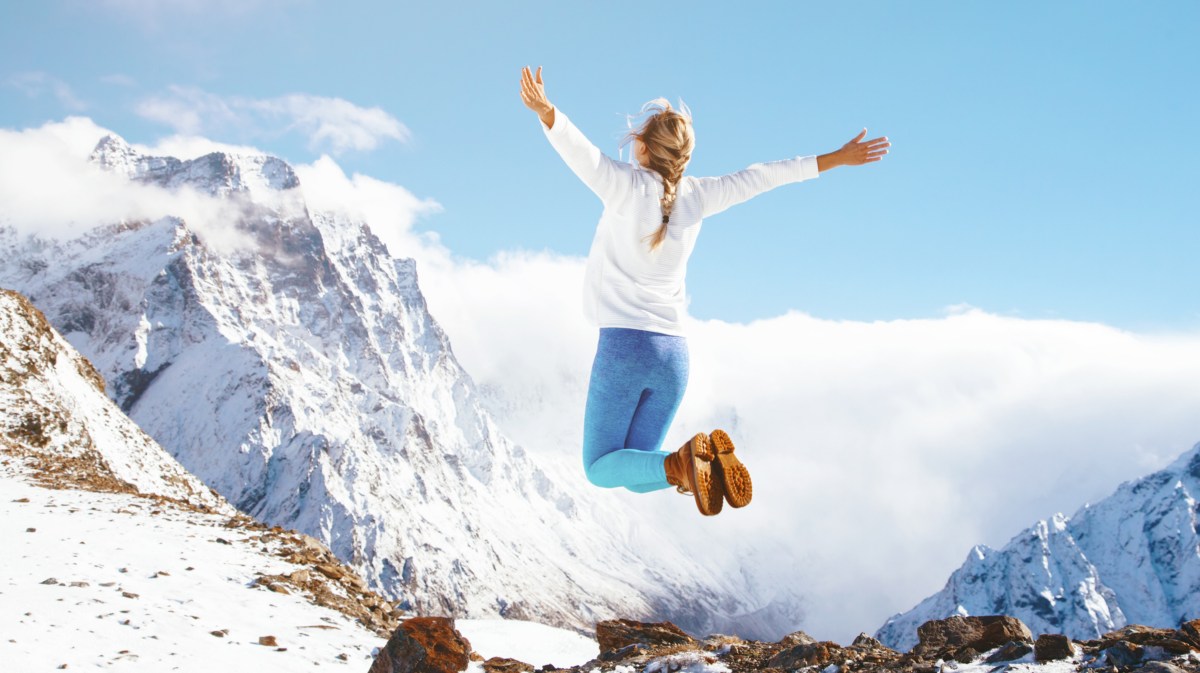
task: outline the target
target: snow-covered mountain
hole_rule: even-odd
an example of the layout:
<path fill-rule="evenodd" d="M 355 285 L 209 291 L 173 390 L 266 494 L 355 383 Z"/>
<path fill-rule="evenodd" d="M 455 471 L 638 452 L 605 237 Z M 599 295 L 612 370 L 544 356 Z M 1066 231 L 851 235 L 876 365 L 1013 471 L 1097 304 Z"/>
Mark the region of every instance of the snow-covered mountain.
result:
<path fill-rule="evenodd" d="M 520 617 L 583 628 L 606 616 L 666 618 L 698 632 L 739 630 L 739 616 L 752 614 L 750 636 L 762 627 L 786 632 L 790 613 L 772 601 L 773 589 L 726 576 L 664 542 L 647 546 L 636 531 L 634 512 L 589 503 L 500 432 L 424 302 L 413 260 L 392 258 L 366 224 L 336 213 L 308 211 L 297 176 L 277 158 L 216 153 L 192 160 L 143 156 L 114 135 L 99 142 L 91 160 L 136 182 L 219 201 L 234 220 L 202 227 L 177 217 L 115 223 L 64 243 L 22 237 L 0 230 L 0 286 L 18 289 L 100 370 L 114 401 L 188 469 L 239 508 L 264 522 L 295 528 L 321 539 L 379 590 L 419 614 Z"/>
<path fill-rule="evenodd" d="M 890 618 L 875 636 L 890 647 L 905 649 L 916 643 L 916 628 L 925 621 L 955 615 L 1007 614 L 1020 618 L 1035 633 L 1063 633 L 1078 640 L 1092 638 L 1132 623 L 1171 629 L 1185 620 L 1200 618 L 1200 451 L 1200 443 L 1163 470 L 1120 486 L 1115 493 L 1093 505 L 1086 505 L 1068 519 L 1060 513 L 1021 532 L 999 551 L 980 545 L 972 549 L 965 563 L 951 575 L 945 587 L 907 612 Z"/>

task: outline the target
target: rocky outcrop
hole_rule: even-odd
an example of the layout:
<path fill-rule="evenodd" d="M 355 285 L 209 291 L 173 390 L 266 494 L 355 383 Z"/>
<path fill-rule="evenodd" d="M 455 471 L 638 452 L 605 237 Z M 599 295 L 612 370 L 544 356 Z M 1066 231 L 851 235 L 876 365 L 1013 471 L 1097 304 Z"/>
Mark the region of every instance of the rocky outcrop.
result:
<path fill-rule="evenodd" d="M 368 673 L 454 673 L 465 670 L 470 662 L 471 647 L 469 641 L 456 630 L 452 619 L 437 617 L 419 617 L 402 621 L 385 646 L 379 652 Z"/>
<path fill-rule="evenodd" d="M 970 617 L 955 616 L 947 619 L 927 622 L 918 629 L 919 642 L 911 653 L 914 657 L 930 660 L 946 658 L 962 662 L 970 661 L 984 652 L 1012 643 L 1032 644 L 1033 638 L 1028 628 L 1018 619 L 1006 616 Z"/>
<path fill-rule="evenodd" d="M 830 641 L 816 641 L 800 631 L 775 642 L 752 641 L 720 634 L 697 640 L 669 622 L 641 623 L 630 620 L 605 621 L 596 626 L 602 654 L 594 660 L 569 668 L 542 667 L 543 673 L 663 673 L 683 670 L 740 673 L 760 671 L 815 673 L 936 673 L 955 670 L 964 665 L 982 665 L 988 672 L 1037 671 L 1041 662 L 1053 662 L 1055 673 L 1071 670 L 1083 672 L 1099 669 L 1109 673 L 1200 673 L 1200 620 L 1184 623 L 1177 630 L 1134 626 L 1105 634 L 1101 639 L 1074 643 L 1061 634 L 1043 635 L 1035 644 L 1028 628 L 1015 617 L 998 615 L 981 617 L 955 617 L 921 624 L 919 643 L 906 654 L 891 649 L 864 633 L 846 647 Z M 390 640 L 370 673 L 436 670 L 419 666 L 430 657 L 428 646 L 405 645 L 393 647 Z M 488 673 L 528 673 L 534 667 L 516 660 L 494 658 L 482 664 Z M 442 639 L 462 644 L 466 639 L 452 639 L 453 622 L 435 619 Z M 410 643 L 408 621 L 401 625 L 392 641 Z M 468 656 L 455 649 L 461 668 L 436 671 L 465 670 Z M 391 668 L 377 668 L 385 658 Z"/>
<path fill-rule="evenodd" d="M 650 646 L 692 644 L 697 642 L 677 626 L 669 622 L 645 623 L 625 619 L 600 621 L 596 627 L 596 637 L 602 654 L 618 652 L 632 646 Z"/>

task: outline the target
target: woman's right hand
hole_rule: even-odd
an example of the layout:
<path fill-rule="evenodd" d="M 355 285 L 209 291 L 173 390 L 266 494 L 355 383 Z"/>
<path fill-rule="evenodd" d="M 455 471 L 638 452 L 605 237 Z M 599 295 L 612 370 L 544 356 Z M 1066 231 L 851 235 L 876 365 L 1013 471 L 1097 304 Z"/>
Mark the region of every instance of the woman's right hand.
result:
<path fill-rule="evenodd" d="M 836 151 L 818 157 L 818 170 L 822 171 L 838 166 L 847 166 L 860 165 L 879 161 L 887 154 L 890 143 L 885 136 L 866 141 L 862 140 L 868 131 L 864 128 L 859 134 Z"/>
<path fill-rule="evenodd" d="M 542 67 L 538 67 L 536 77 L 531 73 L 529 67 L 527 66 L 522 69 L 521 97 L 525 105 L 535 112 L 548 128 L 552 128 L 554 119 L 554 108 L 547 98 L 545 94 L 541 71 Z"/>

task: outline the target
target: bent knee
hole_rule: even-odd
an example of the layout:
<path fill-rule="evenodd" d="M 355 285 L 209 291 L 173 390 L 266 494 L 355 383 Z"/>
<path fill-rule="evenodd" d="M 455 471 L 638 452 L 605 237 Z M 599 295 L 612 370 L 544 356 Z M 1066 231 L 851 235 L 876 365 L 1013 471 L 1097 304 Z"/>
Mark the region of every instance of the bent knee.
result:
<path fill-rule="evenodd" d="M 583 470 L 588 482 L 595 486 L 606 488 L 613 488 L 621 484 L 612 483 L 611 477 L 606 476 L 604 470 L 598 467 L 599 460 L 588 463 L 584 463 Z"/>

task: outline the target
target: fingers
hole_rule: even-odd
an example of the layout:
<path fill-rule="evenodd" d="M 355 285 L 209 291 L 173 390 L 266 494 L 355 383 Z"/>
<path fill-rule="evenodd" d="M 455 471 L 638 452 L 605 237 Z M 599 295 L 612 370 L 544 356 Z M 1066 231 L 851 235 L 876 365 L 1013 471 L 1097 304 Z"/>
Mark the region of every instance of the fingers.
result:
<path fill-rule="evenodd" d="M 853 138 L 850 142 L 854 143 L 858 142 L 866 135 L 867 129 L 863 127 L 863 129 L 858 135 Z"/>
<path fill-rule="evenodd" d="M 539 66 L 537 70 L 536 81 L 539 85 L 543 84 L 542 74 L 542 66 Z"/>

